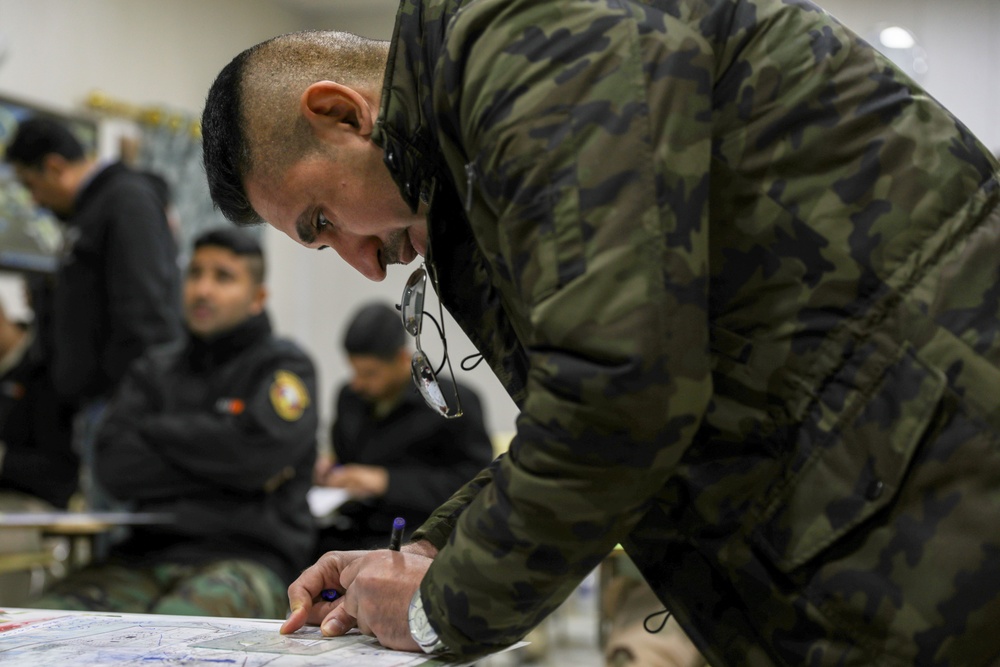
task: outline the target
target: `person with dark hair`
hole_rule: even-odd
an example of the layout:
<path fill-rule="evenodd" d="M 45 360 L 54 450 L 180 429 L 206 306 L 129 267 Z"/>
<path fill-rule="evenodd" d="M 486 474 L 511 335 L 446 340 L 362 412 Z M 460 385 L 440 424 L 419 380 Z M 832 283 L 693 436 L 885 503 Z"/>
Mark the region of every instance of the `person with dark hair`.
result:
<path fill-rule="evenodd" d="M 265 221 L 309 249 L 329 247 L 368 278 L 384 280 L 388 265 L 425 258 L 404 289 L 405 322 L 418 334 L 422 290 L 434 289 L 522 410 L 509 451 L 441 506 L 401 550 L 326 554 L 290 587 L 289 633 L 310 622 L 337 636 L 356 626 L 391 647 L 473 658 L 511 644 L 551 613 L 619 543 L 711 665 L 985 665 L 1000 656 L 1000 380 L 1000 165 L 968 129 L 893 63 L 809 0 L 402 0 L 390 43 L 316 31 L 280 36 L 250 48 L 229 63 L 209 91 L 203 115 L 206 170 L 214 200 L 235 222 Z M 447 415 L 452 397 L 433 394 L 435 371 L 421 361 L 415 377 Z M 331 586 L 344 593 L 332 602 L 315 596 Z"/>
<path fill-rule="evenodd" d="M 47 512 L 57 508 L 66 508 L 78 484 L 79 460 L 72 448 L 72 411 L 59 400 L 53 388 L 42 346 L 32 326 L 11 319 L 0 303 L 0 512 Z M 41 574 L 42 579 L 49 573 L 44 569 L 25 565 L 23 569 L 7 568 L 0 570 L 0 604 L 18 606 L 22 604 Z M 6 527 L 0 533 L 0 558 L 5 554 L 39 553 L 47 550 L 41 530 L 33 527 Z"/>
<path fill-rule="evenodd" d="M 57 397 L 47 370 L 47 360 L 30 326 L 10 319 L 0 303 L 0 498 L 9 493 L 26 494 L 45 502 L 48 506 L 66 508 L 71 496 L 77 489 L 79 460 L 72 448 L 72 412 Z M 0 500 L 0 511 L 11 510 L 11 506 Z"/>
<path fill-rule="evenodd" d="M 19 181 L 27 188 L 38 205 L 49 209 L 67 224 L 67 246 L 53 280 L 37 284 L 34 296 L 39 331 L 53 384 L 61 400 L 77 411 L 75 447 L 82 457 L 83 491 L 91 509 L 108 509 L 113 505 L 94 480 L 93 433 L 107 403 L 131 362 L 151 346 L 177 339 L 181 332 L 179 281 L 175 241 L 166 219 L 163 202 L 149 178 L 119 162 L 102 162 L 86 154 L 81 143 L 64 124 L 48 118 L 36 117 L 20 122 L 3 158 L 12 165 Z M 107 540 L 99 541 L 95 550 L 100 558 L 105 550 Z"/>
<path fill-rule="evenodd" d="M 107 399 L 131 362 L 150 346 L 172 340 L 180 334 L 179 275 L 175 262 L 176 247 L 165 218 L 163 202 L 148 178 L 119 162 L 105 163 L 88 156 L 75 136 L 61 122 L 38 116 L 20 123 L 6 151 L 5 160 L 13 165 L 17 177 L 39 205 L 49 209 L 68 225 L 69 248 L 56 276 L 52 309 L 54 335 L 52 364 L 55 387 L 65 399 L 81 405 L 94 399 Z"/>
<path fill-rule="evenodd" d="M 456 420 L 443 420 L 429 409 L 411 381 L 411 352 L 398 310 L 377 301 L 361 307 L 351 320 L 342 343 L 352 371 L 351 381 L 341 387 L 337 395 L 331 437 L 333 458 L 319 457 L 316 472 L 317 485 L 346 489 L 351 499 L 338 509 L 330 526 L 320 529 L 317 552 L 384 547 L 395 517 L 403 517 L 407 523 L 406 536 L 425 521 L 432 511 L 492 460 L 492 445 L 485 428 L 480 400 L 473 390 L 457 385 L 465 416 Z"/>
<path fill-rule="evenodd" d="M 30 604 L 37 607 L 151 613 L 280 618 L 286 613 L 286 586 L 309 560 L 316 533 L 306 500 L 315 459 L 317 412 L 314 402 L 316 377 L 313 362 L 295 343 L 273 336 L 265 309 L 264 260 L 258 241 L 238 229 L 210 230 L 196 239 L 183 284 L 187 339 L 152 349 L 135 362 L 114 397 L 97 436 L 98 480 L 118 500 L 131 502 L 138 511 L 171 514 L 169 523 L 133 527 L 130 538 L 112 547 L 108 561 L 71 574 Z"/>

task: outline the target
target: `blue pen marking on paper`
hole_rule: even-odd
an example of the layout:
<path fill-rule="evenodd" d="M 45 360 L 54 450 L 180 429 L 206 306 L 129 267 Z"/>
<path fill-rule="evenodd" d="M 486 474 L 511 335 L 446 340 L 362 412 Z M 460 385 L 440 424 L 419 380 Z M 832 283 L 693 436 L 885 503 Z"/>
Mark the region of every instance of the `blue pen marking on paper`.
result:
<path fill-rule="evenodd" d="M 394 520 L 388 548 L 394 551 L 400 551 L 402 536 L 405 530 L 406 522 L 403 517 L 396 517 Z M 340 595 L 339 591 L 331 588 L 322 590 L 320 594 L 320 598 L 328 602 L 335 601 Z"/>

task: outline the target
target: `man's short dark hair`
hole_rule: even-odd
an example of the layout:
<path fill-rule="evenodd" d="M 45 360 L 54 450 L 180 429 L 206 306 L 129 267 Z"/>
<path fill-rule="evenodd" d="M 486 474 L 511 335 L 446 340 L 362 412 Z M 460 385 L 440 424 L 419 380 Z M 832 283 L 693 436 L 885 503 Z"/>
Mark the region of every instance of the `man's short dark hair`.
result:
<path fill-rule="evenodd" d="M 72 132 L 63 124 L 50 118 L 36 116 L 21 122 L 18 126 L 13 139 L 7 147 L 4 159 L 8 162 L 21 164 L 27 167 L 39 168 L 47 155 L 56 154 L 73 163 L 84 158 L 85 152 L 82 144 Z"/>
<path fill-rule="evenodd" d="M 243 181 L 250 167 L 250 150 L 247 139 L 245 124 L 241 110 L 241 83 L 245 66 L 252 49 L 248 49 L 237 56 L 222 70 L 208 92 L 201 122 L 203 141 L 203 160 L 211 196 L 215 204 L 225 217 L 239 225 L 255 225 L 263 222 L 248 200 Z"/>
<path fill-rule="evenodd" d="M 406 344 L 406 335 L 399 312 L 393 307 L 383 303 L 372 303 L 361 308 L 354 316 L 344 337 L 344 349 L 350 356 L 372 356 L 385 361 L 393 359 Z"/>
<path fill-rule="evenodd" d="M 390 43 L 339 31 L 307 30 L 277 36 L 244 50 L 223 68 L 209 89 L 202 116 L 203 160 L 211 196 L 215 204 L 228 219 L 239 225 L 254 225 L 264 222 L 250 202 L 245 187 L 247 176 L 273 178 L 307 154 L 325 152 L 294 103 L 309 86 L 318 81 L 334 81 L 376 94 L 381 88 Z"/>
<path fill-rule="evenodd" d="M 193 241 L 194 252 L 203 247 L 218 247 L 226 249 L 239 256 L 246 258 L 251 276 L 257 284 L 263 284 L 265 277 L 266 267 L 262 249 L 257 239 L 245 232 L 235 228 L 223 227 L 207 231 L 201 234 Z"/>

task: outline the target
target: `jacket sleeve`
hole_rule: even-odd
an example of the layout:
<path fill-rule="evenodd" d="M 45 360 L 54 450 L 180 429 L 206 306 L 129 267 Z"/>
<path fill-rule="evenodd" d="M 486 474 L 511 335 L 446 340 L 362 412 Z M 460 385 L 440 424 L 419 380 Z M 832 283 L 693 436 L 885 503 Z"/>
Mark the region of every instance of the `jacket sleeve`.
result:
<path fill-rule="evenodd" d="M 541 5 L 528 0 L 471 4 L 453 26 L 447 49 L 463 66 L 461 83 L 437 91 L 460 110 L 462 146 L 471 160 L 466 170 L 474 181 L 470 218 L 477 239 L 520 306 L 531 329 L 519 332 L 530 359 L 527 396 L 508 455 L 495 463 L 491 482 L 481 475 L 463 493 L 468 503 L 420 586 L 430 620 L 448 647 L 461 656 L 474 656 L 515 642 L 558 606 L 573 589 L 636 524 L 678 464 L 699 424 L 710 397 L 707 319 L 707 189 L 711 144 L 711 87 L 713 56 L 703 39 L 682 22 L 666 16 L 659 63 L 642 61 L 635 22 L 612 4 L 581 1 Z M 442 535 L 441 524 L 452 521 L 461 501 L 446 506 L 422 528 L 422 535 Z"/>
<path fill-rule="evenodd" d="M 140 433 L 140 425 L 146 422 L 162 409 L 163 393 L 156 381 L 149 356 L 135 361 L 109 405 L 96 437 L 96 476 L 101 485 L 112 495 L 121 500 L 143 501 L 187 495 L 196 496 L 212 489 L 210 481 L 195 476 L 161 456 L 155 445 Z"/>
<path fill-rule="evenodd" d="M 459 390 L 463 413 L 461 418 L 448 420 L 432 415 L 439 422 L 440 430 L 434 458 L 421 464 L 397 465 L 387 466 L 389 477 L 389 487 L 383 499 L 390 506 L 406 507 L 423 512 L 431 512 L 440 504 L 440 500 L 449 496 L 474 477 L 492 459 L 492 445 L 484 425 L 481 406 L 477 396 L 462 386 Z"/>
<path fill-rule="evenodd" d="M 137 425 L 137 434 L 166 462 L 207 483 L 238 492 L 252 494 L 273 490 L 294 473 L 290 462 L 298 461 L 314 452 L 318 420 L 315 399 L 316 378 L 313 363 L 301 353 L 273 356 L 255 372 L 256 386 L 248 390 L 244 410 L 236 415 L 213 411 L 193 412 L 166 412 L 149 415 Z"/>
<path fill-rule="evenodd" d="M 72 412 L 67 406 L 59 402 L 47 374 L 47 367 L 41 366 L 24 382 L 25 394 L 17 401 L 10 397 L 0 398 L 0 431 L 10 437 L 5 454 L 0 462 L 0 486 L 24 489 L 60 507 L 65 507 L 77 484 L 79 461 L 72 448 Z M 38 345 L 37 338 L 31 345 Z"/>

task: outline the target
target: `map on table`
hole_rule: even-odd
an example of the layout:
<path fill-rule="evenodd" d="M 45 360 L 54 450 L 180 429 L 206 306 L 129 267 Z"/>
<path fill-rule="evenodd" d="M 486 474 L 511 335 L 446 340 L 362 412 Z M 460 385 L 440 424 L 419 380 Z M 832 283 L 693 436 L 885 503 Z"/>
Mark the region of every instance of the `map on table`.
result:
<path fill-rule="evenodd" d="M 224 667 L 228 665 L 243 667 L 327 667 L 339 665 L 365 667 L 429 667 L 437 665 L 467 665 L 472 663 L 445 662 L 422 654 L 384 649 L 374 638 L 358 634 L 332 638 L 323 637 L 317 627 L 307 627 L 291 635 L 279 635 L 280 621 L 136 614 L 110 614 L 24 609 L 0 609 L 0 663 L 7 667 L 98 667 L 145 666 Z"/>

